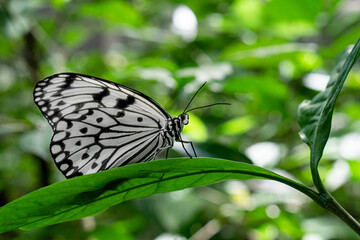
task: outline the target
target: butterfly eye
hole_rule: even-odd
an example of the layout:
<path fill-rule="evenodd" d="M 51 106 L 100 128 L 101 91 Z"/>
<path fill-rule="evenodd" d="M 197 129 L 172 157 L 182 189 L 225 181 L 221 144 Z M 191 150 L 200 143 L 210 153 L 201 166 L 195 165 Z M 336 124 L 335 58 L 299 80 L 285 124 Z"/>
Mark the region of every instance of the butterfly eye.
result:
<path fill-rule="evenodd" d="M 183 114 L 180 115 L 181 120 L 184 125 L 187 125 L 189 122 L 189 118 L 188 114 L 183 113 Z"/>

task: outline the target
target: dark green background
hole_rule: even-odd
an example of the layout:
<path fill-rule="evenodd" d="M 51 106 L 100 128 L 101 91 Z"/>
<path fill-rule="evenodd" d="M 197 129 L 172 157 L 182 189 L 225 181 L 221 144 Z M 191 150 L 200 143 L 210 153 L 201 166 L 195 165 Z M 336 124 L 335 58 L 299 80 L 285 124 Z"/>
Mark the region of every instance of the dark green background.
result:
<path fill-rule="evenodd" d="M 309 73 L 329 74 L 339 54 L 360 37 L 360 5 L 355 1 L 286 0 L 190 1 L 45 1 L 39 0 L 25 1 L 15 0 L 0 2 L 0 206 L 36 189 L 65 179 L 55 167 L 48 150 L 52 131 L 33 102 L 32 93 L 35 83 L 48 75 L 66 71 L 77 72 L 104 78 L 132 87 L 155 99 L 173 116 L 180 114 L 193 93 L 204 80 L 208 81 L 207 87 L 195 98 L 192 107 L 218 102 L 230 102 L 232 106 L 221 106 L 191 112 L 189 125 L 185 127 L 183 137 L 194 142 L 198 155 L 238 160 L 253 143 L 271 142 L 281 150 L 278 161 L 266 167 L 282 170 L 282 174 L 291 176 L 311 186 L 308 149 L 298 136 L 299 127 L 296 120 L 297 105 L 303 100 L 312 98 L 317 92 L 304 86 L 303 81 Z M 229 181 L 210 186 L 154 196 L 122 203 L 94 217 L 48 227 L 32 232 L 15 231 L 2 235 L 1 239 L 151 239 L 172 235 L 184 239 L 305 239 L 313 234 L 321 239 L 354 239 L 353 233 L 346 225 L 299 193 L 283 185 L 268 181 Z M 360 96 L 357 91 L 360 87 L 359 67 L 355 68 L 349 76 L 335 110 L 332 134 L 320 166 L 320 173 L 332 194 L 354 217 L 360 217 L 359 206 L 360 192 L 359 155 L 341 152 L 339 147 L 349 135 L 359 138 Z M 195 39 L 189 41 L 177 34 L 172 26 L 172 15 L 179 6 L 188 6 L 197 18 L 197 34 Z M 331 183 L 331 175 L 337 168 L 348 173 L 347 178 L 337 186 Z M 184 156 L 180 145 L 170 156 Z"/>

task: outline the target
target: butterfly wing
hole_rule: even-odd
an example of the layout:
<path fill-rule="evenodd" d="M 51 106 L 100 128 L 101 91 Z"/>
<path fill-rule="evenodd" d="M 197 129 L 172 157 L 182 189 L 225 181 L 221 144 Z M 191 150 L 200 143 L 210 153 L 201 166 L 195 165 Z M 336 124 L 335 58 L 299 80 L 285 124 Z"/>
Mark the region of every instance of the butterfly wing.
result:
<path fill-rule="evenodd" d="M 67 178 L 79 175 L 88 174 L 132 163 L 145 161 L 153 159 L 159 151 L 172 145 L 171 141 L 164 136 L 161 130 L 170 116 L 152 99 L 141 93 L 127 87 L 101 79 L 79 74 L 66 73 L 54 75 L 39 82 L 35 88 L 34 95 L 36 103 L 53 128 L 54 132 L 50 147 L 50 151 L 57 166 Z"/>
<path fill-rule="evenodd" d="M 159 121 L 161 125 L 164 125 L 166 120 L 171 117 L 159 104 L 149 97 L 135 90 L 119 84 L 98 78 L 81 74 L 71 73 L 61 73 L 49 77 L 37 83 L 34 92 L 34 99 L 43 114 L 53 128 L 62 117 L 70 113 L 80 110 L 93 108 L 108 107 L 123 109 L 127 109 L 135 111 L 144 111 L 150 113 Z"/>

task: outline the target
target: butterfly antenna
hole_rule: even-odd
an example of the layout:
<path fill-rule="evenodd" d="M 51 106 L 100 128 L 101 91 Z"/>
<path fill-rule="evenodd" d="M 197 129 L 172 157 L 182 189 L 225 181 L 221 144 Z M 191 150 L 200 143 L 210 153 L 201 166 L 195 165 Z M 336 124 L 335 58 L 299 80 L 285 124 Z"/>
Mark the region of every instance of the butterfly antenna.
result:
<path fill-rule="evenodd" d="M 201 86 L 195 93 L 190 100 L 183 112 L 184 113 L 186 113 L 187 108 L 188 108 L 193 100 L 197 94 L 204 86 L 207 82 L 204 82 Z"/>
<path fill-rule="evenodd" d="M 213 103 L 215 104 L 211 104 L 203 106 L 193 108 L 186 111 L 183 112 L 186 113 L 194 110 L 208 107 L 216 105 L 232 105 L 229 103 Z"/>

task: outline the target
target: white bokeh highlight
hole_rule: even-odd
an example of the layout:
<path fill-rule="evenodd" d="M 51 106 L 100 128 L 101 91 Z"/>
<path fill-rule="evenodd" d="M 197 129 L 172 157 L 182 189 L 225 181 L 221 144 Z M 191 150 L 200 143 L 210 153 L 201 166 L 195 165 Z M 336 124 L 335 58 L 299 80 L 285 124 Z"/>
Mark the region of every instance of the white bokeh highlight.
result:
<path fill-rule="evenodd" d="M 333 165 L 331 170 L 329 171 L 325 181 L 325 185 L 326 187 L 329 191 L 333 191 L 337 189 L 343 185 L 349 180 L 350 176 L 351 173 L 349 164 L 346 161 L 342 160 L 337 160 Z"/>
<path fill-rule="evenodd" d="M 173 32 L 181 36 L 185 41 L 189 42 L 193 41 L 196 37 L 198 32 L 198 24 L 197 19 L 195 15 L 191 9 L 185 5 L 179 5 L 175 10 L 172 17 L 172 28 Z"/>
<path fill-rule="evenodd" d="M 255 165 L 263 167 L 272 167 L 276 165 L 282 156 L 281 151 L 279 144 L 271 142 L 261 142 L 252 145 L 245 150 L 245 154 L 252 160 Z"/>
<path fill-rule="evenodd" d="M 307 74 L 303 79 L 303 84 L 308 88 L 318 91 L 324 91 L 330 79 L 330 76 L 326 74 L 316 73 L 309 73 L 311 74 Z"/>
<path fill-rule="evenodd" d="M 360 147 L 359 149 L 360 143 L 360 134 L 358 133 L 350 133 L 345 135 L 340 139 L 339 148 L 339 152 L 340 156 L 346 159 L 355 159 L 360 158 Z"/>

